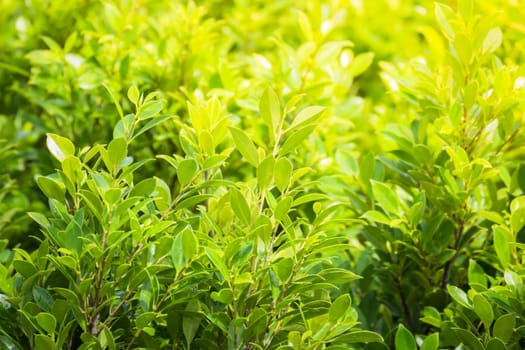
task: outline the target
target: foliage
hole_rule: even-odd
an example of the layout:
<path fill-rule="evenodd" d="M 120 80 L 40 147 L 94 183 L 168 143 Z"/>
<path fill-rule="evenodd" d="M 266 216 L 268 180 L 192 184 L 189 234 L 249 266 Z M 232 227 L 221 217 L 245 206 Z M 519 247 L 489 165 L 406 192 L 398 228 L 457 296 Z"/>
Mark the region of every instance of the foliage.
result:
<path fill-rule="evenodd" d="M 522 261 L 525 226 L 524 101 L 525 87 L 523 10 L 516 1 L 337 1 L 109 1 L 6 1 L 0 3 L 0 163 L 0 349 L 424 349 L 520 349 L 525 347 Z"/>

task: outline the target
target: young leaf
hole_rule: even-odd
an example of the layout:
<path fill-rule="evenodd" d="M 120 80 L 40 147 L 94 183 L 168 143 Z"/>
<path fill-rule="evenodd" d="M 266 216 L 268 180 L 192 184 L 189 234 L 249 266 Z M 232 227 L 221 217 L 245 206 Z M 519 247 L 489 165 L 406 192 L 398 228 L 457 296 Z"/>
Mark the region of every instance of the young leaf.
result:
<path fill-rule="evenodd" d="M 177 175 L 180 185 L 184 187 L 185 186 L 189 184 L 195 175 L 195 174 L 197 170 L 197 164 L 195 160 L 191 159 L 185 159 L 179 163 L 177 170 Z"/>
<path fill-rule="evenodd" d="M 483 323 L 485 327 L 485 329 L 489 330 L 492 323 L 494 319 L 494 313 L 491 305 L 484 296 L 480 294 L 475 294 L 472 301 L 475 313 L 476 313 Z"/>
<path fill-rule="evenodd" d="M 245 225 L 249 226 L 251 222 L 251 216 L 250 209 L 246 200 L 239 190 L 233 188 L 230 192 L 230 203 L 232 208 L 234 212 L 237 216 Z"/>
<path fill-rule="evenodd" d="M 138 105 L 139 95 L 140 94 L 138 88 L 134 85 L 133 85 L 129 87 L 127 94 L 128 98 L 133 104 Z"/>
<path fill-rule="evenodd" d="M 373 180 L 371 182 L 374 198 L 382 208 L 384 210 L 388 213 L 398 215 L 400 212 L 400 203 L 398 197 L 392 189 L 384 183 Z"/>
<path fill-rule="evenodd" d="M 452 9 L 446 5 L 439 3 L 434 3 L 435 16 L 438 24 L 442 32 L 449 41 L 451 41 L 454 39 L 455 33 L 452 27 L 448 18 L 449 18 L 455 14 Z"/>
<path fill-rule="evenodd" d="M 395 338 L 395 349 L 398 350 L 417 350 L 417 345 L 415 340 L 411 332 L 402 324 L 400 324 L 396 333 Z"/>
<path fill-rule="evenodd" d="M 269 87 L 266 89 L 261 98 L 259 107 L 260 109 L 261 116 L 268 127 L 273 141 L 276 129 L 279 125 L 281 120 L 281 114 L 279 98 L 278 97 L 274 90 Z"/>
<path fill-rule="evenodd" d="M 55 158 L 61 162 L 68 156 L 73 156 L 75 152 L 75 148 L 73 143 L 68 139 L 64 137 L 54 134 L 48 133 L 46 141 L 48 149 Z"/>
<path fill-rule="evenodd" d="M 236 146 L 239 151 L 246 159 L 252 166 L 257 167 L 259 160 L 258 154 L 254 144 L 246 134 L 245 132 L 239 129 L 231 127 L 229 129 L 234 141 Z"/>
<path fill-rule="evenodd" d="M 275 161 L 273 157 L 274 156 L 270 156 L 261 161 L 257 168 L 256 175 L 257 179 L 257 183 L 260 190 L 265 190 L 271 183 L 274 176 L 274 167 Z"/>
<path fill-rule="evenodd" d="M 496 26 L 496 28 L 491 29 L 488 33 L 483 42 L 482 51 L 483 54 L 491 53 L 497 50 L 501 44 L 502 42 L 502 33 L 500 28 Z"/>
<path fill-rule="evenodd" d="M 286 158 L 280 158 L 275 162 L 274 169 L 274 181 L 276 186 L 282 194 L 285 190 L 289 186 L 293 171 L 293 166 L 290 160 Z"/>
<path fill-rule="evenodd" d="M 351 305 L 351 299 L 349 294 L 343 294 L 336 299 L 331 305 L 329 311 L 328 318 L 329 322 L 335 323 L 336 322 L 343 318 L 346 314 Z"/>

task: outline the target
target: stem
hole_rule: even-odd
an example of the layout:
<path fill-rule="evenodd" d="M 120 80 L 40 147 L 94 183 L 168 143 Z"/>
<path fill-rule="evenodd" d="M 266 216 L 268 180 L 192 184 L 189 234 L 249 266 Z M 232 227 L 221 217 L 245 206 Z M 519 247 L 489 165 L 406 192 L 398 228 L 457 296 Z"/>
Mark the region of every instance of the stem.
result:
<path fill-rule="evenodd" d="M 458 226 L 455 231 L 454 235 L 455 237 L 455 242 L 454 247 L 455 253 L 453 257 L 445 263 L 443 277 L 441 287 L 445 290 L 449 283 L 451 270 L 453 262 L 455 261 L 459 254 L 458 255 L 458 250 L 460 243 L 460 241 L 464 232 L 464 221 L 460 219 Z"/>

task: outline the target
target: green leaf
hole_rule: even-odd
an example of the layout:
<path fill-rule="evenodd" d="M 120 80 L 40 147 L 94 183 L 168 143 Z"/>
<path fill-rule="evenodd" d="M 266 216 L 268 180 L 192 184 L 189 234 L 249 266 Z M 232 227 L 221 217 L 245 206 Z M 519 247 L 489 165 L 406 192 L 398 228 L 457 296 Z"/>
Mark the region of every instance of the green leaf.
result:
<path fill-rule="evenodd" d="M 177 170 L 177 175 L 180 185 L 184 187 L 190 183 L 195 175 L 197 171 L 198 166 L 196 161 L 192 159 L 185 159 L 179 163 Z"/>
<path fill-rule="evenodd" d="M 470 331 L 458 328 L 452 328 L 463 343 L 465 345 L 470 349 L 468 350 L 484 350 L 484 348 L 479 339 L 472 333 Z"/>
<path fill-rule="evenodd" d="M 53 334 L 54 333 L 56 328 L 57 322 L 55 318 L 52 314 L 45 312 L 40 312 L 40 313 L 36 315 L 36 319 L 39 325 L 41 326 L 43 330 L 49 334 Z"/>
<path fill-rule="evenodd" d="M 362 330 L 358 331 L 353 331 L 347 334 L 337 337 L 333 342 L 340 343 L 372 343 L 374 342 L 381 343 L 384 341 L 381 335 L 371 331 Z"/>
<path fill-rule="evenodd" d="M 258 186 L 260 190 L 265 190 L 271 183 L 274 176 L 274 169 L 275 161 L 273 156 L 269 156 L 259 163 L 257 167 L 256 174 Z"/>
<path fill-rule="evenodd" d="M 449 19 L 454 15 L 454 11 L 448 6 L 440 3 L 434 3 L 434 9 L 436 20 L 442 32 L 446 38 L 450 41 L 454 40 L 455 33 L 450 23 Z"/>
<path fill-rule="evenodd" d="M 44 228 L 46 228 L 47 229 L 50 225 L 50 223 L 46 216 L 43 215 L 43 214 L 35 212 L 28 212 L 27 215 L 38 224 Z"/>
<path fill-rule="evenodd" d="M 349 294 L 343 294 L 336 299 L 331 305 L 329 309 L 328 318 L 329 322 L 335 323 L 335 322 L 339 321 L 346 315 L 348 311 L 351 306 L 351 299 Z"/>
<path fill-rule="evenodd" d="M 127 143 L 124 138 L 120 137 L 112 140 L 108 146 L 108 154 L 110 163 L 112 168 L 110 169 L 115 171 L 119 169 L 120 165 L 127 155 Z"/>
<path fill-rule="evenodd" d="M 26 278 L 30 278 L 34 276 L 38 271 L 36 267 L 33 263 L 23 260 L 13 260 L 13 265 L 16 271 Z"/>
<path fill-rule="evenodd" d="M 68 156 L 73 156 L 75 152 L 75 148 L 73 143 L 68 139 L 64 137 L 54 134 L 48 133 L 46 141 L 47 147 L 50 152 L 57 160 L 61 162 Z"/>
<path fill-rule="evenodd" d="M 206 247 L 205 250 L 208 257 L 211 262 L 215 267 L 221 274 L 226 281 L 230 281 L 230 274 L 222 255 L 217 249 L 209 247 Z"/>
<path fill-rule="evenodd" d="M 315 123 L 303 126 L 297 129 L 293 129 L 290 131 L 291 133 L 286 139 L 286 140 L 279 150 L 279 155 L 285 155 L 291 152 L 305 140 L 313 131 L 316 127 Z"/>
<path fill-rule="evenodd" d="M 252 166 L 257 167 L 259 161 L 259 157 L 256 149 L 254 144 L 246 134 L 245 132 L 239 129 L 233 127 L 229 127 L 230 132 L 233 138 L 235 144 L 238 150 L 242 155 Z"/>
<path fill-rule="evenodd" d="M 146 312 L 137 316 L 136 321 L 135 319 L 135 324 L 138 329 L 142 329 L 149 325 L 156 318 L 157 314 L 154 312 Z"/>
<path fill-rule="evenodd" d="M 491 338 L 487 343 L 485 347 L 485 350 L 507 350 L 507 347 L 503 341 L 497 338 Z"/>
<path fill-rule="evenodd" d="M 297 128 L 302 125 L 309 124 L 316 122 L 319 118 L 321 114 L 326 108 L 321 106 L 311 106 L 303 109 L 296 115 L 289 128 Z"/>
<path fill-rule="evenodd" d="M 287 196 L 281 198 L 277 204 L 274 210 L 274 216 L 277 220 L 281 221 L 285 219 L 291 207 L 293 201 L 291 197 Z"/>
<path fill-rule="evenodd" d="M 294 260 L 291 258 L 287 257 L 280 260 L 277 264 L 277 273 L 281 282 L 286 283 L 291 276 L 293 271 L 294 264 Z"/>
<path fill-rule="evenodd" d="M 494 337 L 498 338 L 504 342 L 507 343 L 513 335 L 516 324 L 516 315 L 512 313 L 508 313 L 510 314 L 505 314 L 501 316 L 496 320 L 494 324 L 492 333 Z"/>
<path fill-rule="evenodd" d="M 66 189 L 64 184 L 53 179 L 49 177 L 43 176 L 37 176 L 36 181 L 39 187 L 46 196 L 46 197 L 58 200 L 58 201 L 62 202 L 65 198 Z"/>
<path fill-rule="evenodd" d="M 116 348 L 115 340 L 111 331 L 106 327 L 104 327 L 100 333 L 99 332 L 98 338 L 100 345 L 103 349 L 107 348 L 110 350 L 115 350 Z"/>
<path fill-rule="evenodd" d="M 145 120 L 153 117 L 159 113 L 162 110 L 163 106 L 163 101 L 161 100 L 153 100 L 147 102 L 140 106 L 137 116 L 136 115 L 137 120 Z"/>
<path fill-rule="evenodd" d="M 351 63 L 350 67 L 349 68 L 349 74 L 354 77 L 355 77 L 361 74 L 368 69 L 368 67 L 372 64 L 374 57 L 374 53 L 372 52 L 366 52 L 368 53 L 363 53 L 356 56 Z"/>
<path fill-rule="evenodd" d="M 439 333 L 435 333 L 428 335 L 424 340 L 420 346 L 420 350 L 438 350 L 439 346 Z"/>
<path fill-rule="evenodd" d="M 496 26 L 496 28 L 491 29 L 488 33 L 483 42 L 482 49 L 482 53 L 484 54 L 491 53 L 497 50 L 501 44 L 502 42 L 502 33 L 500 28 Z"/>
<path fill-rule="evenodd" d="M 447 289 L 451 297 L 459 304 L 468 309 L 472 309 L 472 306 L 469 300 L 467 295 L 464 291 L 457 287 L 452 285 L 447 285 Z"/>
<path fill-rule="evenodd" d="M 245 197 L 240 191 L 236 189 L 232 189 L 230 192 L 230 203 L 233 210 L 237 217 L 247 226 L 249 226 L 251 222 L 251 212 Z"/>
<path fill-rule="evenodd" d="M 493 226 L 494 243 L 494 247 L 496 251 L 496 254 L 503 268 L 506 268 L 510 263 L 511 256 L 509 244 L 513 242 L 512 236 L 510 232 L 503 226 Z"/>
<path fill-rule="evenodd" d="M 481 266 L 471 259 L 469 262 L 468 275 L 468 281 L 470 286 L 474 289 L 478 291 L 484 291 L 487 287 L 487 279 Z M 480 286 L 482 290 L 478 290 Z"/>
<path fill-rule="evenodd" d="M 400 203 L 398 197 L 394 191 L 390 187 L 383 183 L 373 180 L 371 180 L 372 189 L 374 198 L 382 208 L 384 210 L 388 213 L 392 214 L 399 215 L 400 211 Z"/>
<path fill-rule="evenodd" d="M 184 316 L 182 322 L 183 333 L 187 343 L 187 348 L 189 349 L 192 342 L 199 328 L 201 323 L 201 319 L 197 317 L 191 316 Z M 197 299 L 190 300 L 185 309 L 185 311 L 194 312 L 200 311 L 200 305 Z"/>
<path fill-rule="evenodd" d="M 131 85 L 133 86 L 130 86 L 127 92 L 128 99 L 134 104 L 137 105 L 138 103 L 139 98 L 140 94 L 139 90 L 136 85 Z"/>
<path fill-rule="evenodd" d="M 280 158 L 275 162 L 274 169 L 274 181 L 276 186 L 282 194 L 289 185 L 292 177 L 293 170 L 293 166 L 290 160 L 286 158 Z"/>
<path fill-rule="evenodd" d="M 155 203 L 158 209 L 162 211 L 168 209 L 171 203 L 171 192 L 169 187 L 168 186 L 162 179 L 155 177 L 156 183 L 156 196 Z"/>
<path fill-rule="evenodd" d="M 492 323 L 494 319 L 494 313 L 492 307 L 490 303 L 484 296 L 480 294 L 475 294 L 472 301 L 475 312 L 484 324 L 486 330 L 489 330 Z"/>
<path fill-rule="evenodd" d="M 35 349 L 42 350 L 56 350 L 56 347 L 54 342 L 51 338 L 44 335 L 38 334 L 37 334 L 34 339 Z"/>
<path fill-rule="evenodd" d="M 225 288 L 223 289 L 222 289 L 218 292 L 212 292 L 210 296 L 213 300 L 217 301 L 226 305 L 228 305 L 234 300 L 234 296 L 232 290 L 229 288 Z"/>
<path fill-rule="evenodd" d="M 257 308 L 253 311 L 252 311 L 248 318 L 248 324 L 247 333 L 256 337 L 260 336 L 266 330 L 268 322 L 268 317 L 267 312 L 261 308 Z"/>
<path fill-rule="evenodd" d="M 400 324 L 396 333 L 395 338 L 395 349 L 398 350 L 417 350 L 417 345 L 415 340 L 411 332 L 402 324 Z"/>
<path fill-rule="evenodd" d="M 261 115 L 262 118 L 268 127 L 272 136 L 273 141 L 275 137 L 276 128 L 279 126 L 281 119 L 280 102 L 278 97 L 274 90 L 270 88 L 267 88 L 261 97 L 259 106 Z"/>
<path fill-rule="evenodd" d="M 193 232 L 190 228 L 186 227 L 179 235 L 181 236 L 182 240 L 182 246 L 184 255 L 186 262 L 195 257 L 194 256 L 198 250 L 198 241 L 195 236 Z"/>

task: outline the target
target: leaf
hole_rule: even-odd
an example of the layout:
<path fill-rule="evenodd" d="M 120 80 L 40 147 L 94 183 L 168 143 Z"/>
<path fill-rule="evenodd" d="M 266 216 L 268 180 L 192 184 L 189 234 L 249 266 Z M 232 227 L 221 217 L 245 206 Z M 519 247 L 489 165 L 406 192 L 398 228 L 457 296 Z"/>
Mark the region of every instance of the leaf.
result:
<path fill-rule="evenodd" d="M 372 63 L 374 58 L 374 53 L 372 52 L 366 52 L 368 53 L 363 53 L 356 56 L 351 63 L 350 67 L 349 68 L 349 74 L 354 77 L 355 77 L 361 74 L 365 71 L 367 70 Z"/>
<path fill-rule="evenodd" d="M 439 346 L 439 333 L 435 333 L 428 335 L 424 340 L 420 346 L 420 350 L 438 350 Z"/>
<path fill-rule="evenodd" d="M 235 144 L 238 150 L 242 155 L 252 166 L 257 167 L 259 160 L 258 154 L 254 144 L 246 134 L 245 132 L 239 129 L 233 127 L 229 127 L 230 132 L 233 138 Z"/>
<path fill-rule="evenodd" d="M 68 156 L 73 156 L 75 152 L 75 148 L 73 143 L 68 139 L 64 137 L 54 134 L 48 132 L 46 140 L 47 147 L 50 152 L 57 160 L 61 162 Z"/>
<path fill-rule="evenodd" d="M 189 350 L 190 345 L 194 338 L 200 326 L 201 322 L 200 318 L 192 316 L 183 316 L 182 324 L 183 332 L 185 338 L 187 343 L 187 347 Z M 185 309 L 185 311 L 195 312 L 200 311 L 200 305 L 197 299 L 190 300 Z"/>
<path fill-rule="evenodd" d="M 469 300 L 467 295 L 464 291 L 457 287 L 452 285 L 447 285 L 447 289 L 451 297 L 459 304 L 468 309 L 472 309 L 472 306 Z"/>
<path fill-rule="evenodd" d="M 388 213 L 398 215 L 400 212 L 400 203 L 398 197 L 392 189 L 384 183 L 373 180 L 371 180 L 372 190 L 375 199 L 383 209 Z"/>
<path fill-rule="evenodd" d="M 247 334 L 253 334 L 253 336 L 258 337 L 264 332 L 267 326 L 268 322 L 268 317 L 267 312 L 261 308 L 257 308 L 253 311 L 252 311 L 248 318 L 248 326 L 247 331 L 246 329 Z"/>
<path fill-rule="evenodd" d="M 292 203 L 292 198 L 288 196 L 284 196 L 286 197 L 281 198 L 277 204 L 274 210 L 274 215 L 275 219 L 281 221 L 285 219 L 291 207 Z"/>
<path fill-rule="evenodd" d="M 217 249 L 209 247 L 206 247 L 205 250 L 208 257 L 211 262 L 215 267 L 221 274 L 225 280 L 229 281 L 230 277 L 228 269 L 224 260 L 222 256 Z"/>
<path fill-rule="evenodd" d="M 497 28 L 492 28 L 488 33 L 483 42 L 482 49 L 482 53 L 484 54 L 491 53 L 497 50 L 501 44 L 502 42 L 502 33 L 500 27 L 495 27 Z"/>
<path fill-rule="evenodd" d="M 278 97 L 274 90 L 268 87 L 264 92 L 261 97 L 259 107 L 262 118 L 268 127 L 272 136 L 272 140 L 276 139 L 274 135 L 275 135 L 276 129 L 279 125 L 281 120 L 280 102 Z"/>
<path fill-rule="evenodd" d="M 503 226 L 493 226 L 494 244 L 495 251 L 501 265 L 505 268 L 510 264 L 510 249 L 509 244 L 513 241 L 511 233 Z"/>
<path fill-rule="evenodd" d="M 98 338 L 100 345 L 103 349 L 107 348 L 110 350 L 115 350 L 116 348 L 115 340 L 112 333 L 107 327 L 103 327 L 102 331 L 99 333 Z"/>
<path fill-rule="evenodd" d="M 55 199 L 61 202 L 64 200 L 66 191 L 64 184 L 53 179 L 45 176 L 37 176 L 36 181 L 39 187 L 45 195 L 49 198 Z"/>
<path fill-rule="evenodd" d="M 454 13 L 452 9 L 446 5 L 439 3 L 434 3 L 434 11 L 437 22 L 442 32 L 446 38 L 451 42 L 454 38 L 455 34 L 453 29 L 450 23 L 448 18 L 454 15 Z"/>
<path fill-rule="evenodd" d="M 54 333 L 56 328 L 57 322 L 55 318 L 52 314 L 45 312 L 41 312 L 35 316 L 38 323 L 46 333 L 52 334 Z"/>
<path fill-rule="evenodd" d="M 240 191 L 236 189 L 232 189 L 230 192 L 230 203 L 233 210 L 237 217 L 247 226 L 249 226 L 251 222 L 251 216 L 250 209 L 247 202 L 245 198 Z"/>
<path fill-rule="evenodd" d="M 171 203 L 171 192 L 169 187 L 168 186 L 162 179 L 155 177 L 156 183 L 156 196 L 155 203 L 158 209 L 162 211 L 168 209 Z"/>
<path fill-rule="evenodd" d="M 130 86 L 127 92 L 128 99 L 134 104 L 137 105 L 138 103 L 139 98 L 140 94 L 139 90 L 136 85 L 131 85 L 133 86 Z"/>
<path fill-rule="evenodd" d="M 486 330 L 489 330 L 492 323 L 494 319 L 494 315 L 493 310 L 491 305 L 487 299 L 481 294 L 475 294 L 472 301 L 475 312 L 484 324 Z"/>
<path fill-rule="evenodd" d="M 223 289 L 222 289 L 218 292 L 212 292 L 210 296 L 213 300 L 217 301 L 226 305 L 228 305 L 234 300 L 234 296 L 232 290 L 229 288 L 225 288 Z"/>
<path fill-rule="evenodd" d="M 485 350 L 507 350 L 507 347 L 503 341 L 497 338 L 491 338 L 487 343 L 485 347 Z"/>
<path fill-rule="evenodd" d="M 159 113 L 162 110 L 163 106 L 163 101 L 161 100 L 153 100 L 147 102 L 140 106 L 137 116 L 136 115 L 137 120 L 145 120 L 153 117 Z"/>
<path fill-rule="evenodd" d="M 51 338 L 44 335 L 38 334 L 37 334 L 34 339 L 35 349 L 42 350 L 56 350 L 56 347 L 54 342 Z"/>
<path fill-rule="evenodd" d="M 481 291 L 487 288 L 487 279 L 481 266 L 471 259 L 469 262 L 468 275 L 468 281 L 470 286 L 474 289 L 480 291 Z M 475 287 L 483 287 L 479 290 Z"/>
<path fill-rule="evenodd" d="M 108 154 L 112 169 L 109 170 L 115 169 L 115 171 L 119 169 L 120 165 L 127 155 L 127 143 L 124 138 L 120 137 L 112 140 L 108 146 Z"/>
<path fill-rule="evenodd" d="M 297 129 L 292 129 L 290 132 L 292 133 L 287 138 L 283 145 L 280 147 L 279 152 L 280 155 L 284 155 L 292 151 L 311 134 L 316 127 L 315 123 L 303 126 Z"/>
<path fill-rule="evenodd" d="M 376 342 L 381 343 L 384 341 L 381 335 L 371 331 L 362 330 L 358 331 L 353 331 L 347 334 L 337 337 L 333 342 L 342 343 L 369 343 Z"/>
<path fill-rule="evenodd" d="M 327 108 L 320 106 L 311 106 L 303 109 L 296 115 L 289 128 L 296 128 L 304 124 L 309 124 L 315 122 L 320 116 L 320 114 Z"/>
<path fill-rule="evenodd" d="M 259 163 L 256 171 L 257 183 L 260 190 L 265 190 L 271 183 L 274 176 L 274 169 L 275 161 L 273 156 L 269 156 Z"/>
<path fill-rule="evenodd" d="M 150 324 L 156 318 L 157 314 L 154 312 L 146 312 L 137 316 L 136 321 L 135 319 L 135 324 L 138 329 L 142 329 Z"/>
<path fill-rule="evenodd" d="M 492 332 L 493 336 L 498 338 L 504 342 L 507 343 L 513 335 L 516 324 L 516 315 L 512 313 L 508 313 L 510 314 L 505 314 L 501 316 L 495 321 Z"/>
<path fill-rule="evenodd" d="M 276 186 L 282 194 L 289 185 L 292 177 L 293 171 L 293 166 L 290 160 L 286 158 L 280 158 L 275 162 L 274 169 L 274 181 Z"/>
<path fill-rule="evenodd" d="M 35 265 L 32 263 L 28 261 L 22 260 L 13 260 L 13 265 L 16 271 L 20 273 L 23 277 L 28 278 L 30 278 L 34 276 L 38 271 Z"/>
<path fill-rule="evenodd" d="M 395 349 L 398 350 L 417 350 L 417 347 L 416 342 L 411 332 L 402 324 L 400 324 L 397 331 L 396 330 L 395 341 Z"/>
<path fill-rule="evenodd" d="M 195 175 L 197 171 L 198 166 L 196 161 L 192 159 L 185 159 L 179 163 L 177 170 L 177 175 L 179 182 L 182 187 L 184 187 L 190 183 Z"/>
<path fill-rule="evenodd" d="M 470 350 L 484 350 L 484 348 L 479 339 L 473 334 L 470 331 L 458 328 L 452 328 L 458 336 L 465 346 L 466 345 L 469 349 Z"/>
<path fill-rule="evenodd" d="M 343 294 L 336 299 L 331 305 L 329 309 L 328 318 L 329 322 L 335 323 L 335 322 L 339 321 L 346 315 L 348 311 L 351 306 L 351 299 L 349 294 Z"/>
<path fill-rule="evenodd" d="M 277 264 L 277 273 L 281 282 L 286 283 L 291 276 L 293 271 L 294 264 L 294 260 L 292 258 L 288 257 L 280 260 Z"/>

